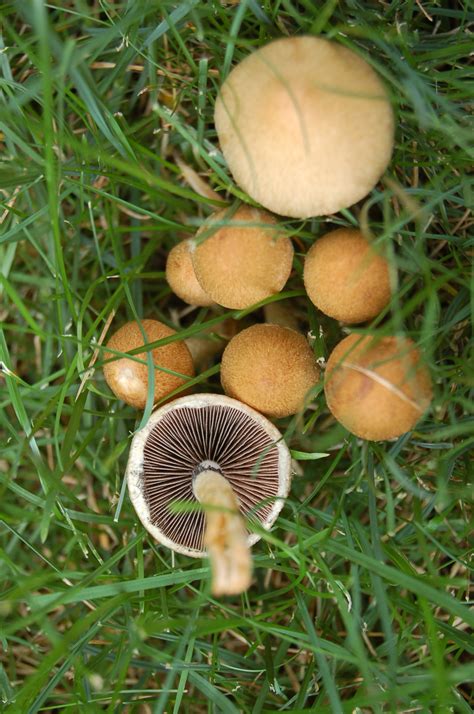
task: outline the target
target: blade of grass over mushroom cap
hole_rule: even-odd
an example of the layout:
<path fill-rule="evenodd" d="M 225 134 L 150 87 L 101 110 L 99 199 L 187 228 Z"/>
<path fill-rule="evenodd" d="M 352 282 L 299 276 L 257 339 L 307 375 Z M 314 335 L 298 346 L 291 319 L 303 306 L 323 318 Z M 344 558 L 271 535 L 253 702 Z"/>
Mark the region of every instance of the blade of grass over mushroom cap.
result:
<path fill-rule="evenodd" d="M 183 341 L 175 341 L 144 353 L 140 353 L 136 356 L 151 358 L 158 368 L 154 370 L 154 383 L 153 392 L 155 401 L 165 396 L 181 385 L 184 381 L 181 375 L 194 376 L 194 368 L 190 352 Z M 148 390 L 149 366 L 127 356 L 105 363 L 104 374 L 107 383 L 115 394 L 129 404 L 138 408 L 144 408 L 147 402 Z M 174 335 L 175 331 L 158 321 L 147 319 L 140 323 L 134 322 L 127 323 L 114 333 L 107 343 L 107 347 L 119 353 L 124 353 L 135 350 L 140 346 L 145 346 L 147 342 L 151 342 Z M 111 353 L 105 352 L 105 358 L 110 357 Z"/>
<path fill-rule="evenodd" d="M 241 205 L 230 217 L 227 210 L 221 211 L 211 216 L 201 228 L 196 235 L 191 253 L 196 276 L 202 288 L 215 302 L 228 308 L 239 309 L 247 308 L 279 292 L 284 288 L 292 269 L 293 249 L 291 242 L 273 216 L 265 211 Z"/>
<path fill-rule="evenodd" d="M 236 182 L 255 200 L 269 210 L 282 215 L 305 217 L 330 214 L 355 203 L 370 192 L 388 165 L 393 149 L 394 119 L 387 93 L 378 75 L 362 58 L 339 43 L 316 37 L 303 36 L 278 39 L 260 48 L 240 62 L 231 72 L 221 87 L 215 106 L 215 123 L 222 150 Z"/>
<path fill-rule="evenodd" d="M 315 306 L 329 316 L 346 323 L 364 322 L 378 316 L 390 301 L 391 293 L 390 277 L 388 261 L 377 251 L 358 229 L 341 228 L 325 234 L 316 240 L 305 256 L 304 269 L 304 285 L 309 297 Z"/>
<path fill-rule="evenodd" d="M 410 430 L 428 408 L 432 397 L 432 387 L 430 374 L 422 362 L 421 354 L 410 339 L 399 337 L 376 337 L 353 334 L 341 341 L 333 351 L 328 361 L 325 376 L 325 391 L 328 407 L 335 417 L 354 434 L 369 440 L 382 440 L 397 437 Z"/>
<path fill-rule="evenodd" d="M 127 469 L 127 478 L 131 500 L 145 528 L 160 542 L 172 549 L 190 556 L 201 557 L 207 550 L 211 559 L 213 574 L 213 593 L 230 594 L 241 592 L 249 586 L 251 574 L 251 561 L 248 548 L 260 538 L 256 533 L 247 535 L 244 517 L 251 514 L 267 529 L 274 523 L 289 489 L 291 457 L 279 431 L 259 413 L 239 402 L 219 395 L 199 394 L 176 400 L 153 413 L 148 423 L 133 439 Z M 205 511 L 177 511 L 169 506 L 176 502 L 195 504 L 196 499 L 204 505 Z"/>

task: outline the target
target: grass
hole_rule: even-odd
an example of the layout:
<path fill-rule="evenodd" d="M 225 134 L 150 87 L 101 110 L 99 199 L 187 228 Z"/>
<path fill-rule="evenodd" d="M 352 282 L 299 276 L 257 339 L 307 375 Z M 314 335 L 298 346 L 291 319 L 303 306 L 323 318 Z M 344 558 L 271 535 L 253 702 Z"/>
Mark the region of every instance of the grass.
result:
<path fill-rule="evenodd" d="M 471 131 L 468 123 L 470 27 L 469 3 L 292 1 L 201 2 L 74 0 L 58 3 L 1 3 L 0 68 L 0 361 L 0 574 L 0 699 L 4 712 L 239 712 L 471 712 L 473 614 L 469 610 L 470 459 L 473 437 L 470 351 L 472 224 Z M 263 320 L 261 311 L 215 314 L 209 309 L 188 310 L 170 294 L 163 273 L 166 253 L 181 237 L 192 235 L 214 206 L 246 198 L 230 179 L 212 127 L 216 91 L 233 64 L 273 37 L 320 32 L 367 56 L 387 82 L 397 114 L 396 149 L 387 174 L 364 202 L 331 218 L 287 222 L 298 238 L 294 272 L 280 300 L 297 314 L 303 331 L 313 330 L 315 355 L 325 359 L 345 331 L 318 313 L 302 292 L 302 256 L 316 237 L 332 226 L 365 223 L 384 242 L 397 269 L 398 288 L 389 311 L 366 330 L 409 335 L 423 348 L 435 382 L 433 407 L 413 432 L 389 443 L 362 443 L 333 421 L 319 392 L 304 415 L 278 422 L 300 460 L 291 495 L 275 527 L 255 548 L 255 583 L 246 595 L 216 601 L 210 594 L 208 564 L 172 554 L 146 536 L 129 503 L 123 480 L 129 442 L 142 417 L 113 398 L 101 374 L 103 329 L 137 316 L 155 316 L 189 337 L 228 318 Z M 195 380 L 200 391 L 219 391 L 218 360 Z M 221 203 L 196 192 L 199 179 L 219 193 Z M 329 453 L 325 459 L 304 459 L 300 453 Z"/>

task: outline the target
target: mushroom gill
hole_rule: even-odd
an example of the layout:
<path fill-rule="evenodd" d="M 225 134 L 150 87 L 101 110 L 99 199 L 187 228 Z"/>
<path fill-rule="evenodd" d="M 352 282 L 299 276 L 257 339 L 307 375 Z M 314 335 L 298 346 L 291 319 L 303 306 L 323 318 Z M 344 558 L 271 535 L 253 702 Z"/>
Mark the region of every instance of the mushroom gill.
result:
<path fill-rule="evenodd" d="M 143 476 L 144 494 L 149 510 L 150 521 L 170 540 L 189 549 L 199 551 L 203 550 L 204 514 L 202 510 L 171 508 L 172 503 L 192 504 L 197 502 L 193 487 L 193 480 L 208 462 L 215 465 L 213 469 L 224 476 L 229 482 L 237 498 L 242 514 L 245 518 L 251 516 L 263 522 L 270 516 L 274 497 L 278 495 L 278 453 L 274 441 L 252 417 L 239 409 L 228 406 L 204 406 L 198 409 L 185 406 L 177 410 L 170 411 L 153 427 L 145 444 Z"/>
<path fill-rule="evenodd" d="M 247 525 L 253 522 L 268 530 L 282 508 L 290 486 L 291 459 L 289 450 L 277 428 L 256 410 L 234 399 L 217 394 L 197 394 L 178 399 L 154 412 L 143 429 L 136 433 L 132 442 L 127 469 L 127 480 L 131 500 L 144 526 L 157 540 L 173 550 L 194 557 L 209 555 L 212 567 L 212 591 L 214 595 L 242 593 L 250 585 L 252 569 L 250 548 L 260 537 L 258 532 L 248 532 Z"/>

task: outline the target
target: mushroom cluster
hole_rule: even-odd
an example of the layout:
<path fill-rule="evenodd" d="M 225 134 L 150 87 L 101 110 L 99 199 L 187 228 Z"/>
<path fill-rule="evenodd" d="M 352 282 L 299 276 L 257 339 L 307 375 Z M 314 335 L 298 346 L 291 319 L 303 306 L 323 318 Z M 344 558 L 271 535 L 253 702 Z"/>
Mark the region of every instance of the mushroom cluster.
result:
<path fill-rule="evenodd" d="M 302 37 L 278 39 L 253 52 L 232 69 L 219 91 L 215 108 L 215 124 L 222 151 L 235 181 L 254 200 L 275 213 L 296 218 L 326 216 L 356 203 L 371 191 L 388 166 L 393 150 L 395 122 L 389 95 L 378 74 L 359 55 L 336 42 L 318 37 Z M 428 407 L 431 399 L 431 379 L 412 342 L 391 335 L 379 340 L 375 335 L 363 339 L 353 334 L 337 346 L 328 361 L 325 378 L 325 391 L 328 409 L 349 431 L 363 438 L 373 440 L 395 438 L 412 428 Z M 391 268 L 381 240 L 370 240 L 359 228 L 338 228 L 318 238 L 306 254 L 304 264 L 304 285 L 309 299 L 324 314 L 349 326 L 382 317 L 391 302 Z M 252 343 L 249 329 L 234 338 L 224 352 L 221 373 L 224 390 L 272 416 L 291 414 L 301 408 L 301 388 L 307 395 L 317 368 L 301 369 L 301 358 L 295 359 L 288 350 L 289 366 L 279 347 L 265 347 L 271 336 L 259 328 L 259 339 Z M 347 352 L 347 345 L 353 347 L 352 359 Z M 244 364 L 247 377 L 240 381 Z"/>
<path fill-rule="evenodd" d="M 386 87 L 367 61 L 340 44 L 320 37 L 304 37 L 278 39 L 253 52 L 232 70 L 219 91 L 215 107 L 215 125 L 222 152 L 236 183 L 262 208 L 243 204 L 219 210 L 204 220 L 196 234 L 174 245 L 166 259 L 166 279 L 173 294 L 189 305 L 223 317 L 220 331 L 206 326 L 185 343 L 170 327 L 153 319 L 126 323 L 106 343 L 104 375 L 115 396 L 141 409 L 151 400 L 159 407 L 133 439 L 127 470 L 130 497 L 144 526 L 160 543 L 194 558 L 208 553 L 212 564 L 212 588 L 215 595 L 240 593 L 250 585 L 252 568 L 249 547 L 274 523 L 290 485 L 290 453 L 278 429 L 269 420 L 301 414 L 316 396 L 320 380 L 320 364 L 293 311 L 277 302 L 293 270 L 292 231 L 273 214 L 295 218 L 326 216 L 355 204 L 372 190 L 390 162 L 394 137 L 394 116 Z M 430 375 L 415 344 L 408 338 L 376 333 L 366 328 L 363 335 L 352 333 L 336 345 L 327 363 L 323 385 L 327 406 L 337 420 L 357 437 L 370 440 L 392 439 L 412 429 L 431 403 L 432 391 Z M 394 271 L 382 241 L 355 227 L 340 227 L 317 238 L 304 257 L 303 281 L 306 294 L 319 312 L 346 325 L 382 320 L 390 308 Z M 195 370 L 201 370 L 222 351 L 220 382 L 225 394 L 195 394 L 168 401 L 179 393 L 188 393 Z M 264 303 L 267 322 L 262 322 L 257 311 Z M 242 322 L 242 310 L 251 317 L 248 325 Z"/>

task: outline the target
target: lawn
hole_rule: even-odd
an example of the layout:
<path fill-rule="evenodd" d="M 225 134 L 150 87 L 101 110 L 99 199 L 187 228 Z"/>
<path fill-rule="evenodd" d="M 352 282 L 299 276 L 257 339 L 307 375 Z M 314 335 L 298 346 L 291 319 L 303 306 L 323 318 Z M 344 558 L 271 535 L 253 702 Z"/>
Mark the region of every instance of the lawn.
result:
<path fill-rule="evenodd" d="M 286 0 L 196 0 L 7 1 L 0 5 L 0 693 L 2 712 L 21 714 L 43 711 L 168 713 L 309 711 L 329 713 L 470 712 L 474 614 L 469 610 L 470 452 L 473 448 L 471 335 L 472 183 L 472 130 L 468 118 L 472 14 L 465 3 L 412 0 L 386 2 Z M 423 352 L 435 385 L 432 406 L 413 431 L 389 442 L 367 442 L 354 437 L 332 418 L 320 388 L 303 414 L 275 421 L 297 458 L 291 494 L 274 527 L 253 549 L 255 569 L 252 587 L 243 595 L 217 599 L 211 594 L 209 562 L 172 553 L 146 534 L 129 502 L 124 475 L 131 436 L 149 416 L 117 401 L 103 379 L 104 341 L 126 320 L 154 316 L 188 338 L 216 329 L 230 317 L 248 324 L 264 321 L 263 305 L 245 311 L 190 308 L 172 294 L 164 278 L 166 254 L 182 238 L 191 236 L 214 209 L 249 199 L 233 182 L 217 142 L 212 113 L 219 85 L 237 62 L 275 37 L 319 33 L 353 49 L 376 68 L 389 90 L 397 122 L 394 156 L 385 175 L 364 201 L 331 217 L 281 221 L 294 237 L 295 257 L 289 283 L 275 300 L 296 318 L 321 363 L 349 330 L 316 310 L 303 291 L 303 257 L 316 238 L 331 228 L 363 224 L 384 242 L 399 284 L 384 317 L 355 331 L 410 336 Z M 194 391 L 221 392 L 218 355 L 196 376 Z"/>

